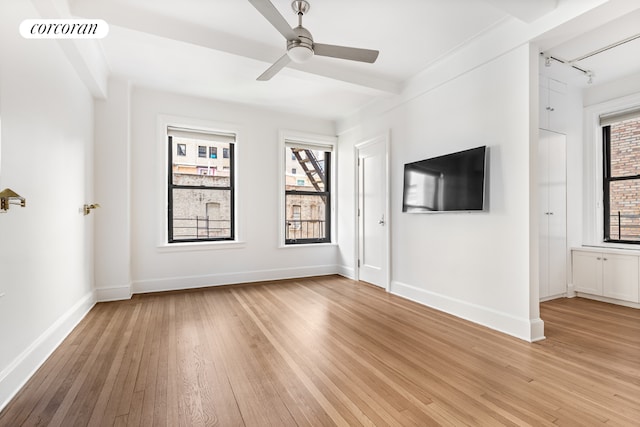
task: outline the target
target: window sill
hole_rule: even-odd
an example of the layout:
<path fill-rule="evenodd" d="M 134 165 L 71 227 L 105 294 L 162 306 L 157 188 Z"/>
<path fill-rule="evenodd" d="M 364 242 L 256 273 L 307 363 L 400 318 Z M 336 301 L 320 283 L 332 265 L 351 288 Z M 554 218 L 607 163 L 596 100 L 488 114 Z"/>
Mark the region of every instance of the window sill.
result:
<path fill-rule="evenodd" d="M 196 242 L 174 243 L 169 244 L 169 243 L 162 244 L 157 246 L 157 251 L 161 253 L 170 252 L 206 251 L 216 250 L 239 249 L 246 247 L 246 242 L 242 241 L 221 241 L 217 242 Z"/>
<path fill-rule="evenodd" d="M 291 244 L 287 245 L 281 243 L 279 247 L 279 249 L 288 249 L 304 247 L 306 248 L 311 247 L 323 247 L 338 246 L 337 243 L 313 243 Z"/>
<path fill-rule="evenodd" d="M 619 253 L 630 252 L 640 253 L 640 245 L 631 244 L 611 243 L 603 242 L 597 245 L 584 245 L 580 247 L 575 247 L 574 249 L 582 250 L 599 251 L 608 251 L 606 250 L 614 251 Z"/>

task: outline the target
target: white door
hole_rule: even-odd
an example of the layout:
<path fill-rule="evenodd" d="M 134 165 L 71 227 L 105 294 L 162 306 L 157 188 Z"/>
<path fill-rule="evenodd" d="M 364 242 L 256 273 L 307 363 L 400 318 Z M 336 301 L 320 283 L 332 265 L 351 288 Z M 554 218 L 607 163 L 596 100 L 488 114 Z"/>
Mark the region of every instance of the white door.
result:
<path fill-rule="evenodd" d="M 567 259 L 568 255 L 567 240 L 566 199 L 566 138 L 565 134 L 551 133 L 548 138 L 549 148 L 548 168 L 549 186 L 548 192 L 549 202 L 548 229 L 549 285 L 549 296 L 566 295 L 567 287 Z"/>
<path fill-rule="evenodd" d="M 389 239 L 388 197 L 387 142 L 387 137 L 380 137 L 373 140 L 357 145 L 358 171 L 358 246 L 357 277 L 361 280 L 388 289 Z"/>
<path fill-rule="evenodd" d="M 566 135 L 540 129 L 538 157 L 538 167 L 539 179 L 538 184 L 540 217 L 539 226 L 539 264 L 540 268 L 539 283 L 539 298 L 555 297 L 566 293 L 567 273 L 567 259 L 568 253 L 566 241 Z"/>
<path fill-rule="evenodd" d="M 549 287 L 549 229 L 548 225 L 549 219 L 549 163 L 548 165 L 549 151 L 548 136 L 549 132 L 541 130 L 538 143 L 538 183 L 539 205 L 539 294 L 540 298 L 545 298 L 551 295 Z"/>

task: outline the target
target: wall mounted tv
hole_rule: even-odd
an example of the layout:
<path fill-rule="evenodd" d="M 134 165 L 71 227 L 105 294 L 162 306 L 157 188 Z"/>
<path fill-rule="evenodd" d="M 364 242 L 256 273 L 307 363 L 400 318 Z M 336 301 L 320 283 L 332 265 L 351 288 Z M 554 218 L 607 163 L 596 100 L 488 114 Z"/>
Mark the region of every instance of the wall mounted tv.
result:
<path fill-rule="evenodd" d="M 418 161 L 404 165 L 403 212 L 418 213 L 464 211 L 485 211 L 485 190 L 488 150 L 486 146 L 476 148 Z"/>

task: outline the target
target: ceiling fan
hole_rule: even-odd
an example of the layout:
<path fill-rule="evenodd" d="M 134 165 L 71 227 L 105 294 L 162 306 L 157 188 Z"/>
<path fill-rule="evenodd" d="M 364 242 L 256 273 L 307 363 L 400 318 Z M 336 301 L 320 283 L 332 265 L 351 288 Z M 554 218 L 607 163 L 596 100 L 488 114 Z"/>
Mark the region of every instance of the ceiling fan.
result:
<path fill-rule="evenodd" d="M 310 7 L 309 3 L 304 0 L 296 0 L 292 2 L 292 8 L 298 16 L 298 27 L 292 28 L 269 0 L 248 0 L 287 40 L 287 52 L 265 71 L 257 80 L 266 82 L 292 61 L 298 63 L 305 62 L 315 55 L 345 59 L 362 62 L 372 63 L 376 61 L 379 52 L 375 50 L 364 49 L 317 43 L 314 42 L 311 33 L 302 26 L 302 16 L 307 13 Z"/>

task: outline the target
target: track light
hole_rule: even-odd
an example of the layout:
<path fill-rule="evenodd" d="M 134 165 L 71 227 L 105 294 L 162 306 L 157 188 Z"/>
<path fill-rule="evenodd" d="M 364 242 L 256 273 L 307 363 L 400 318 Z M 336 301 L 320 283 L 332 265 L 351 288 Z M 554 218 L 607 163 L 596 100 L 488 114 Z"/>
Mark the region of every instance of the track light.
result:
<path fill-rule="evenodd" d="M 593 82 L 594 73 L 591 71 L 589 70 L 585 72 L 585 75 L 588 77 L 587 84 L 592 84 Z"/>
<path fill-rule="evenodd" d="M 593 84 L 593 78 L 595 74 L 592 70 L 588 70 L 581 68 L 574 63 L 577 61 L 568 61 L 552 56 L 548 56 L 543 53 L 545 52 L 540 52 L 540 54 L 544 59 L 544 63 L 545 67 L 551 67 L 551 61 L 555 61 L 561 64 L 574 69 L 582 73 L 588 77 L 587 84 Z"/>

